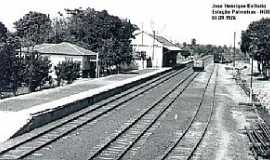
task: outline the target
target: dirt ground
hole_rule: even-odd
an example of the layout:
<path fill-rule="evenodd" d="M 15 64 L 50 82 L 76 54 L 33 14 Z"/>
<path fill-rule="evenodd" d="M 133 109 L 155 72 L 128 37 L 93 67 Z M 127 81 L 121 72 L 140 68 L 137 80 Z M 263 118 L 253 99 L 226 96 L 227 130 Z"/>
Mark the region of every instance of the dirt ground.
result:
<path fill-rule="evenodd" d="M 237 86 L 230 71 L 225 70 L 225 64 L 216 64 L 218 71 L 217 87 L 215 101 L 215 110 L 208 130 L 206 135 L 194 156 L 193 159 L 204 160 L 254 160 L 253 156 L 249 148 L 249 141 L 244 129 L 254 121 L 259 119 L 256 112 L 247 106 L 239 105 L 240 102 L 248 102 L 248 97 L 244 93 L 239 86 Z M 83 150 L 79 145 L 86 145 L 85 139 L 83 135 L 91 137 L 89 130 L 98 131 L 97 129 L 93 129 L 89 124 L 88 128 L 82 128 L 77 132 L 81 136 L 73 135 L 54 144 L 56 147 L 50 147 L 56 150 L 55 153 L 62 152 L 61 146 L 68 147 L 72 146 L 66 144 L 73 144 L 73 147 L 78 141 L 78 146 L 76 149 Z M 170 111 L 173 116 L 168 114 L 170 118 L 164 126 L 166 128 L 175 121 L 178 127 L 180 123 L 177 121 L 181 115 Z M 130 113 L 129 110 L 123 110 L 122 114 L 118 109 L 114 122 L 126 112 Z M 159 132 L 166 134 L 154 137 L 153 134 L 151 136 L 157 139 L 156 141 L 159 142 L 167 139 L 160 139 L 160 137 L 164 136 L 168 137 L 168 134 L 164 132 Z M 107 124 L 112 117 L 108 116 L 103 122 Z M 200 81 L 205 80 L 207 76 L 200 76 Z M 51 149 L 47 154 L 51 156 L 54 152 Z M 164 148 L 157 148 L 157 154 Z M 97 128 L 100 128 L 100 125 L 96 125 Z M 134 104 L 138 107 L 142 105 Z M 63 150 L 68 151 L 68 148 Z M 163 146 L 166 150 L 166 146 Z M 85 152 L 89 154 L 89 151 Z"/>
<path fill-rule="evenodd" d="M 256 94 L 262 104 L 262 105 L 266 106 L 267 109 L 270 110 L 270 80 L 264 80 L 262 76 L 263 75 L 260 75 L 258 70 L 257 67 L 257 63 L 254 59 L 253 68 L 253 73 L 254 71 L 253 79 L 253 90 L 254 94 Z M 242 61 L 237 61 L 235 66 L 240 68 L 244 66 L 247 66 L 247 69 L 242 70 L 241 73 L 241 79 L 243 79 L 247 81 L 248 85 L 250 85 L 251 77 L 251 66 L 250 62 Z"/>
<path fill-rule="evenodd" d="M 247 136 L 244 131 L 245 126 L 249 126 L 249 123 L 257 119 L 257 113 L 252 110 L 247 106 L 238 106 L 239 102 L 248 102 L 248 98 L 241 89 L 237 86 L 235 82 L 232 78 L 232 74 L 228 71 L 225 70 L 225 65 L 221 64 L 217 64 L 218 68 L 218 76 L 216 97 L 215 102 L 215 106 L 216 104 L 214 115 L 211 122 L 211 125 L 199 149 L 196 153 L 194 159 L 215 160 L 250 160 L 254 159 L 249 149 L 249 141 Z"/>

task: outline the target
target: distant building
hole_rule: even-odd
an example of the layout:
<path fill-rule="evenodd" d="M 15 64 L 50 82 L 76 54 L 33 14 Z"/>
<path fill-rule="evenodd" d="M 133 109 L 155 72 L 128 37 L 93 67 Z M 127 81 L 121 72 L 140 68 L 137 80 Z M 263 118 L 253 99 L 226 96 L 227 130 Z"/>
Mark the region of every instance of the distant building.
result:
<path fill-rule="evenodd" d="M 175 65 L 176 63 L 177 55 L 181 50 L 181 48 L 176 45 L 162 36 L 145 32 L 142 31 L 135 35 L 135 39 L 133 39 L 132 44 L 135 55 L 135 60 L 139 68 L 154 67 L 170 67 Z"/>
<path fill-rule="evenodd" d="M 30 53 L 36 52 L 42 56 L 44 56 L 48 57 L 52 64 L 52 71 L 53 71 L 51 75 L 53 78 L 56 78 L 55 71 L 54 73 L 54 68 L 57 64 L 61 62 L 69 59 L 75 61 L 80 62 L 82 75 L 84 77 L 94 77 L 95 75 L 96 63 L 97 53 L 94 52 L 83 48 L 73 44 L 66 42 L 61 42 L 63 43 L 56 44 L 52 44 L 46 43 L 27 48 L 22 48 L 21 51 L 23 55 L 32 54 Z"/>

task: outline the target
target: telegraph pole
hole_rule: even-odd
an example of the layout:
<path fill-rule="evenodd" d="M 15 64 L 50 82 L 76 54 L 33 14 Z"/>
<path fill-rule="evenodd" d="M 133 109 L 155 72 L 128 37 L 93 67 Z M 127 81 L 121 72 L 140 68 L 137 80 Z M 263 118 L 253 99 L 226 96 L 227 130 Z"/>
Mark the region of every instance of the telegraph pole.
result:
<path fill-rule="evenodd" d="M 141 46 L 142 45 L 141 47 L 142 49 L 144 44 L 143 43 L 144 36 L 143 23 L 142 24 L 142 37 L 141 42 L 142 42 Z M 142 62 L 142 67 L 144 70 L 144 57 L 142 57 L 143 56 L 142 53 L 143 52 L 141 52 Z"/>
<path fill-rule="evenodd" d="M 155 42 L 155 30 L 153 30 L 153 46 L 152 59 L 152 65 L 154 61 L 154 54 L 155 50 L 154 52 Z"/>
<path fill-rule="evenodd" d="M 234 32 L 234 49 L 233 62 L 233 66 L 235 69 L 235 53 L 236 55 L 235 51 L 236 52 L 235 48 L 235 44 L 236 32 Z"/>
<path fill-rule="evenodd" d="M 96 56 L 96 78 L 99 78 L 99 53 L 97 51 Z"/>
<path fill-rule="evenodd" d="M 254 57 L 252 52 L 251 61 L 251 70 L 250 85 L 250 102 L 253 106 L 253 61 Z"/>
<path fill-rule="evenodd" d="M 143 43 L 144 35 L 143 22 L 142 24 L 142 46 L 143 48 Z"/>
<path fill-rule="evenodd" d="M 257 51 L 257 46 L 252 44 L 250 47 L 251 50 L 252 48 L 251 55 L 251 68 L 250 73 L 251 71 L 250 75 L 251 73 L 250 80 L 250 102 L 252 105 L 253 106 L 254 106 L 253 97 L 253 65 L 254 55 Z"/>

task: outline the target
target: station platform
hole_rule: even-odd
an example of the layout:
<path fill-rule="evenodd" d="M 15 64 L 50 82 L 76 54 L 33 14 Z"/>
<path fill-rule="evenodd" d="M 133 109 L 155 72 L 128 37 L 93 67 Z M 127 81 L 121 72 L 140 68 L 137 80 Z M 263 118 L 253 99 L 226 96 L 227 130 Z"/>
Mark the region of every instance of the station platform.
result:
<path fill-rule="evenodd" d="M 98 101 L 115 94 L 119 93 L 140 83 L 142 83 L 152 78 L 172 69 L 170 68 L 147 68 L 149 69 L 138 70 L 123 74 L 118 74 L 95 79 L 80 79 L 72 84 L 55 88 L 40 91 L 5 99 L 0 100 L 0 143 L 7 140 L 15 135 L 26 132 L 69 114 L 84 108 Z"/>

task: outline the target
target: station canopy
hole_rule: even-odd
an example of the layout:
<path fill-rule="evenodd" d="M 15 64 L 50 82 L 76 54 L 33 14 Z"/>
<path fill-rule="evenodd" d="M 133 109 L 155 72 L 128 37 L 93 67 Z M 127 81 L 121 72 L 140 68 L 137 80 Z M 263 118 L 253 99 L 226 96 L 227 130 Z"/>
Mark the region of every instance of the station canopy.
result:
<path fill-rule="evenodd" d="M 191 52 L 188 50 L 181 50 L 180 52 L 182 56 L 183 56 L 187 57 L 191 55 Z"/>

